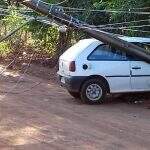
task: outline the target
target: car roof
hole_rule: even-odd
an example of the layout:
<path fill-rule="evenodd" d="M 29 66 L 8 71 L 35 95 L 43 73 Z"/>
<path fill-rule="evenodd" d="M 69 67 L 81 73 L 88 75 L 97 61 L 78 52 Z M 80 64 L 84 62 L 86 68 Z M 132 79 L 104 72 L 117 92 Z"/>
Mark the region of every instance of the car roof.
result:
<path fill-rule="evenodd" d="M 150 43 L 150 38 L 138 37 L 130 37 L 125 36 L 121 37 L 117 37 L 119 38 L 126 41 L 131 42 L 145 43 Z"/>
<path fill-rule="evenodd" d="M 123 36 L 119 36 L 117 37 L 123 40 L 128 42 L 132 42 L 145 43 L 150 43 L 150 38 L 140 37 L 133 37 Z M 87 42 L 91 41 L 95 42 L 99 40 L 92 38 L 94 39 L 85 39 L 80 41 L 87 41 Z M 100 43 L 102 43 L 101 40 Z"/>
<path fill-rule="evenodd" d="M 62 54 L 64 55 L 61 55 L 60 59 L 64 59 L 65 61 L 65 59 L 70 60 L 72 60 L 78 56 L 82 51 L 90 46 L 90 45 L 96 43 L 94 44 L 99 43 L 97 45 L 101 44 L 103 43 L 95 39 L 84 39 L 82 40 L 81 40 L 75 44 L 66 51 Z"/>
<path fill-rule="evenodd" d="M 84 49 L 88 48 L 91 44 L 98 45 L 103 44 L 102 42 L 96 39 L 92 38 L 90 39 L 85 39 L 81 40 L 75 44 L 66 51 L 64 53 L 60 58 L 66 60 L 64 59 L 71 60 L 72 60 L 78 56 Z M 118 38 L 119 38 L 126 41 L 131 42 L 146 43 L 150 43 L 150 38 L 136 37 L 119 36 L 118 36 Z"/>

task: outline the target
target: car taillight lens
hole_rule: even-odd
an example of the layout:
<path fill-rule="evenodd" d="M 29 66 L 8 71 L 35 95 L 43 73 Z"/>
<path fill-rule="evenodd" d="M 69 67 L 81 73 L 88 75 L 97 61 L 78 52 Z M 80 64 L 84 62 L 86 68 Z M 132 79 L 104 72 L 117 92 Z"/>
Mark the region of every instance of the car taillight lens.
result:
<path fill-rule="evenodd" d="M 71 61 L 69 65 L 69 71 L 74 72 L 76 71 L 76 68 L 75 61 Z"/>

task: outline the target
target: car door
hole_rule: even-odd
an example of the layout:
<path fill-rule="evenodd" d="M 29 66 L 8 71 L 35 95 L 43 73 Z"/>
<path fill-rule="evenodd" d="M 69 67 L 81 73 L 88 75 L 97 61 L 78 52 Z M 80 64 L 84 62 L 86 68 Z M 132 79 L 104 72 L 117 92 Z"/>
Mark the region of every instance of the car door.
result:
<path fill-rule="evenodd" d="M 146 90 L 150 91 L 150 64 L 142 61 L 141 60 L 137 60 L 137 58 L 135 58 L 131 57 L 133 58 L 131 62 L 131 86 L 133 90 L 148 91 Z M 144 47 L 146 51 L 149 52 L 150 52 L 150 47 L 149 43 L 136 43 L 136 45 L 141 46 L 143 49 Z"/>
<path fill-rule="evenodd" d="M 131 85 L 132 89 L 137 90 L 142 90 L 142 91 L 146 90 L 150 90 L 150 64 L 147 63 L 142 61 L 131 61 Z"/>
<path fill-rule="evenodd" d="M 122 52 L 113 48 L 112 48 L 108 45 L 102 44 L 104 45 L 100 45 L 88 56 L 88 60 L 89 62 L 91 67 L 89 68 L 88 73 L 105 77 L 109 84 L 111 93 L 122 92 L 126 92 L 131 90 L 130 79 L 130 60 L 129 62 L 126 58 L 126 55 Z"/>

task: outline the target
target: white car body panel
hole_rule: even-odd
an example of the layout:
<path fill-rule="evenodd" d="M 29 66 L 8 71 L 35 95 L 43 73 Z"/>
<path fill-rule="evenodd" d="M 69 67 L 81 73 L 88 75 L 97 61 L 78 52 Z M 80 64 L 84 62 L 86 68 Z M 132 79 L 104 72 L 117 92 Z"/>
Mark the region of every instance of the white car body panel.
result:
<path fill-rule="evenodd" d="M 59 69 L 58 74 L 62 76 L 84 76 L 88 77 L 93 75 L 97 75 L 101 76 L 106 79 L 109 85 L 110 89 L 110 93 L 134 92 L 145 91 L 150 91 L 150 64 L 147 63 L 142 61 L 91 61 L 87 60 L 87 58 L 90 54 L 98 45 L 102 44 L 103 43 L 95 39 L 84 39 L 86 40 L 82 40 L 77 44 L 72 47 L 68 50 L 60 57 L 59 62 Z M 120 37 L 122 39 L 129 42 L 131 42 L 150 43 L 150 38 Z M 69 69 L 69 65 L 70 61 L 75 61 L 76 63 L 76 71 L 74 72 L 70 72 Z M 84 70 L 83 67 L 84 64 L 87 64 L 88 68 L 87 70 Z M 134 67 L 141 67 L 141 69 L 137 70 L 131 69 Z"/>
<path fill-rule="evenodd" d="M 149 90 L 150 88 L 150 64 L 146 63 L 147 62 L 137 61 L 132 61 L 131 64 L 132 76 L 131 81 L 131 85 L 133 90 Z M 132 69 L 132 67 L 139 67 L 142 69 L 138 69 L 136 70 Z"/>

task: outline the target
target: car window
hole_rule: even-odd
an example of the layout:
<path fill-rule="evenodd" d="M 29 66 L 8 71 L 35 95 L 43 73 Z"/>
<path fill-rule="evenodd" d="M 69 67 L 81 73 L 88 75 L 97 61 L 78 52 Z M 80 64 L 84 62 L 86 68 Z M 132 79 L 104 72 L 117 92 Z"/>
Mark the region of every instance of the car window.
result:
<path fill-rule="evenodd" d="M 99 46 L 88 56 L 88 60 L 98 60 L 113 61 L 117 61 L 126 60 L 126 54 L 123 52 L 114 48 L 113 48 L 108 45 L 104 44 Z"/>

